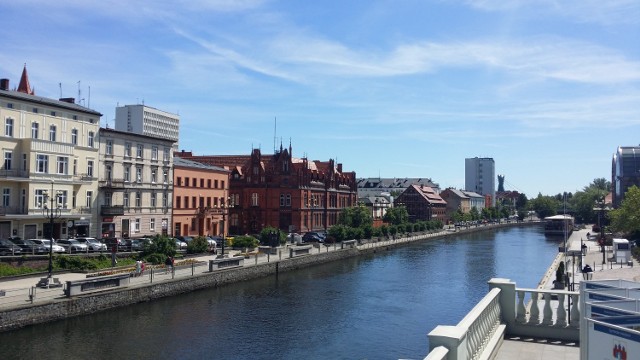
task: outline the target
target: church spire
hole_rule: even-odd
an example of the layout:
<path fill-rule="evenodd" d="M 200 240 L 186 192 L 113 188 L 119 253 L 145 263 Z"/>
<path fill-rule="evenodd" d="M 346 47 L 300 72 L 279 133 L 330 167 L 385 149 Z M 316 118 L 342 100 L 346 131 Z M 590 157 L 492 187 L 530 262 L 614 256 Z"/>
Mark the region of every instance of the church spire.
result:
<path fill-rule="evenodd" d="M 35 94 L 33 89 L 31 89 L 31 88 L 26 67 L 26 63 L 25 63 L 17 91 L 20 92 L 31 95 Z"/>

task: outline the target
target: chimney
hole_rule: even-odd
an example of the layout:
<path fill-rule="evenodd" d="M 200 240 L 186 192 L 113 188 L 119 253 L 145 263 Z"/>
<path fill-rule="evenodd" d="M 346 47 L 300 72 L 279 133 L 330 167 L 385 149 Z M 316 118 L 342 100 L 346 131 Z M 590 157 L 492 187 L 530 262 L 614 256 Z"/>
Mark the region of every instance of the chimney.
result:
<path fill-rule="evenodd" d="M 75 98 L 70 97 L 68 98 L 60 98 L 59 101 L 68 103 L 73 104 L 75 103 Z"/>
<path fill-rule="evenodd" d="M 343 164 L 339 163 L 337 165 L 337 171 L 341 173 L 342 173 L 342 165 Z"/>
<path fill-rule="evenodd" d="M 3 78 L 4 79 L 0 79 L 0 90 L 3 90 L 8 91 L 9 89 L 9 79 Z"/>

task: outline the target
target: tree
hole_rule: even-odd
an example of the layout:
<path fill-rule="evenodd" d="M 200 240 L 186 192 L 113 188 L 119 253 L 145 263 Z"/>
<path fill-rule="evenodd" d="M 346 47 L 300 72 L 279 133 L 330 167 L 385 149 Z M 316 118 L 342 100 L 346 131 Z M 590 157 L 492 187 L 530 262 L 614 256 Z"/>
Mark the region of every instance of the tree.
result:
<path fill-rule="evenodd" d="M 520 193 L 516 201 L 516 208 L 519 210 L 523 210 L 527 208 L 528 201 L 527 197 L 524 193 Z"/>
<path fill-rule="evenodd" d="M 559 202 L 556 198 L 548 196 L 543 196 L 540 192 L 535 199 L 530 200 L 530 205 L 533 210 L 537 213 L 538 217 L 543 218 L 555 215 L 559 206 Z"/>
<path fill-rule="evenodd" d="M 407 213 L 406 207 L 402 206 L 391 208 L 387 210 L 383 218 L 384 221 L 391 224 L 396 225 L 402 224 L 408 222 L 409 216 L 408 211 Z"/>
<path fill-rule="evenodd" d="M 476 207 L 472 207 L 469 213 L 470 214 L 471 220 L 479 220 L 480 218 L 480 214 L 477 208 Z"/>
<path fill-rule="evenodd" d="M 640 188 L 634 185 L 628 189 L 622 202 L 619 208 L 614 210 L 610 211 L 608 215 L 611 221 L 611 226 L 613 230 L 628 233 L 636 233 L 640 232 Z"/>
<path fill-rule="evenodd" d="M 267 226 L 261 230 L 259 237 L 260 243 L 267 245 L 274 246 L 278 244 L 273 244 L 272 245 L 272 240 L 271 236 L 275 233 L 277 238 L 274 240 L 279 244 L 283 244 L 286 243 L 286 234 L 279 229 L 269 226 Z"/>
<path fill-rule="evenodd" d="M 331 227 L 330 227 L 328 232 L 329 236 L 335 240 L 335 241 L 340 242 L 345 239 L 346 239 L 347 235 L 347 227 L 343 225 L 339 224 Z"/>
<path fill-rule="evenodd" d="M 187 248 L 187 252 L 190 253 L 203 253 L 207 251 L 209 246 L 208 242 L 203 236 L 199 236 L 197 237 L 196 237 L 188 243 Z"/>
<path fill-rule="evenodd" d="M 368 225 L 372 225 L 373 223 L 372 215 L 369 209 L 362 205 L 358 206 L 343 209 L 339 216 L 338 223 L 345 226 L 357 228 Z"/>

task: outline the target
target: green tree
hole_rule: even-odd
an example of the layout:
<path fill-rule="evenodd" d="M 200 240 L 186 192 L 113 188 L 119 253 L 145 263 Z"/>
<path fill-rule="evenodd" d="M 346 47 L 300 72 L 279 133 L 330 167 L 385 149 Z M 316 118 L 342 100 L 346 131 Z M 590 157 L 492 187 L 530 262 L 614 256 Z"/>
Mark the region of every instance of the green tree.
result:
<path fill-rule="evenodd" d="M 174 239 L 166 236 L 156 235 L 151 241 L 146 243 L 143 250 L 142 256 L 145 257 L 152 254 L 161 254 L 166 257 L 167 256 L 174 256 L 176 253 L 176 244 Z"/>
<path fill-rule="evenodd" d="M 535 199 L 530 200 L 530 205 L 533 210 L 537 213 L 538 217 L 543 218 L 550 216 L 556 215 L 558 209 L 560 205 L 559 201 L 555 197 L 547 196 L 543 196 L 540 192 Z"/>
<path fill-rule="evenodd" d="M 477 208 L 476 207 L 472 207 L 469 213 L 471 218 L 470 220 L 479 220 L 480 218 L 480 214 Z"/>
<path fill-rule="evenodd" d="M 360 227 L 373 224 L 372 216 L 370 210 L 366 207 L 362 205 L 346 208 L 344 208 L 341 212 L 339 216 L 338 223 L 350 227 Z"/>
<path fill-rule="evenodd" d="M 611 226 L 613 230 L 628 233 L 640 233 L 640 188 L 634 185 L 628 189 L 619 208 L 614 210 L 610 211 L 608 215 L 611 221 Z"/>
<path fill-rule="evenodd" d="M 277 236 L 277 240 L 279 244 L 283 244 L 286 243 L 286 238 L 287 234 L 282 231 L 281 230 L 274 227 L 268 226 L 264 228 L 260 231 L 259 237 L 260 243 L 265 244 L 270 244 L 271 240 L 271 234 L 276 232 Z"/>
<path fill-rule="evenodd" d="M 516 208 L 519 210 L 523 210 L 527 208 L 528 202 L 527 196 L 523 193 L 520 193 L 518 196 L 517 200 L 516 198 Z"/>
<path fill-rule="evenodd" d="M 328 235 L 332 238 L 337 242 L 339 242 L 345 240 L 347 236 L 347 227 L 343 225 L 339 224 L 333 226 L 329 228 L 328 233 Z"/>
<path fill-rule="evenodd" d="M 207 252 L 209 245 L 207 240 L 202 236 L 197 236 L 199 237 L 196 237 L 188 243 L 187 248 L 187 252 L 190 253 L 202 253 Z"/>
<path fill-rule="evenodd" d="M 384 221 L 391 224 L 396 225 L 407 223 L 409 219 L 409 215 L 406 209 L 406 207 L 402 206 L 397 206 L 387 210 L 383 218 Z"/>

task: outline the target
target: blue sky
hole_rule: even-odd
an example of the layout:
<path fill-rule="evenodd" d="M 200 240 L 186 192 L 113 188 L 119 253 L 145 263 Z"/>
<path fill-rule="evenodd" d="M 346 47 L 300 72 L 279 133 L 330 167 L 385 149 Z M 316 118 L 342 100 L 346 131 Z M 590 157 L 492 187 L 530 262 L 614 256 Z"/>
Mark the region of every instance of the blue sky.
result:
<path fill-rule="evenodd" d="M 636 0 L 525 0 L 339 1 L 200 0 L 144 1 L 25 0 L 0 3 L 2 50 L 0 54 L 0 75 L 16 87 L 24 62 L 37 95 L 59 98 L 61 82 L 63 97 L 77 97 L 79 81 L 83 103 L 104 114 L 102 124 L 113 124 L 116 105 L 143 103 L 181 116 L 180 148 L 200 154 L 248 154 L 252 146 L 270 154 L 274 145 L 274 121 L 277 117 L 277 146 L 292 142 L 294 156 L 322 160 L 335 159 L 360 177 L 430 177 L 442 187 L 463 188 L 465 157 L 494 157 L 497 173 L 506 175 L 506 187 L 533 196 L 579 190 L 598 177 L 610 178 L 612 156 L 618 146 L 640 145 L 640 3 Z"/>

